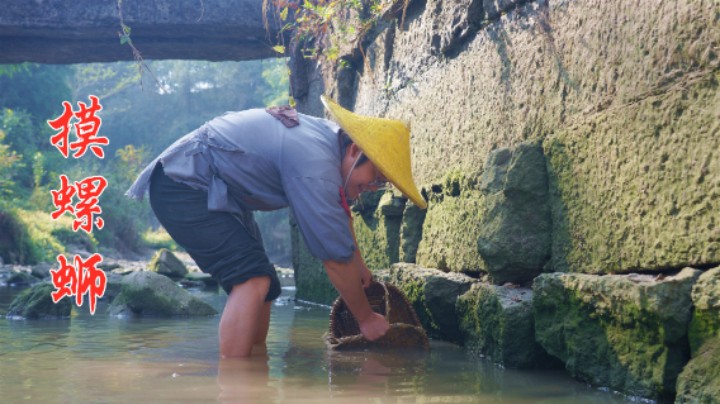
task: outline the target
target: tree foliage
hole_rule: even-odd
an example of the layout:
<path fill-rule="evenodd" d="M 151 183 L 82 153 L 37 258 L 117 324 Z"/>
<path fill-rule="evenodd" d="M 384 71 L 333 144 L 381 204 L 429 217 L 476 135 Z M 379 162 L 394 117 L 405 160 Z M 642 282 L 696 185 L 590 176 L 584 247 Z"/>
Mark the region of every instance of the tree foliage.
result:
<path fill-rule="evenodd" d="M 31 64 L 23 65 L 0 65 L 0 201 L 0 205 L 19 207 L 32 210 L 48 208 L 52 201 L 49 191 L 59 187 L 59 174 L 65 174 L 72 180 L 80 180 L 88 176 L 102 174 L 108 181 L 108 187 L 100 198 L 105 229 L 92 231 L 101 246 L 124 249 L 130 251 L 141 248 L 140 233 L 154 223 L 148 204 L 137 203 L 124 197 L 124 193 L 140 171 L 157 154 L 181 136 L 225 111 L 267 106 L 287 98 L 287 77 L 282 59 L 265 61 L 213 63 L 209 62 L 157 61 L 147 63 L 163 86 L 156 89 L 141 86 L 137 66 L 131 62 L 61 66 Z M 103 119 L 99 135 L 110 139 L 110 144 L 104 147 L 105 159 L 99 159 L 90 153 L 78 159 L 65 159 L 48 140 L 55 133 L 45 122 L 62 114 L 62 101 L 68 101 L 76 110 L 78 101 L 87 103 L 89 94 L 98 96 L 104 109 L 97 114 Z M 258 222 L 263 230 L 274 229 L 287 218 L 281 214 L 258 217 Z M 278 240 L 289 248 L 289 234 L 286 239 Z"/>

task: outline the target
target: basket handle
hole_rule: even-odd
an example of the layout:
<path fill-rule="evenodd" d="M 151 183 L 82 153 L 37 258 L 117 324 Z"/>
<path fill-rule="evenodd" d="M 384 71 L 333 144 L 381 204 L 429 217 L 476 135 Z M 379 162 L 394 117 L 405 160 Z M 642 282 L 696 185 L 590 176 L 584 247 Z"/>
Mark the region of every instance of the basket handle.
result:
<path fill-rule="evenodd" d="M 385 282 L 378 282 L 383 288 L 385 292 L 385 318 L 388 322 L 389 324 L 389 318 L 391 308 L 390 301 L 390 294 Z"/>

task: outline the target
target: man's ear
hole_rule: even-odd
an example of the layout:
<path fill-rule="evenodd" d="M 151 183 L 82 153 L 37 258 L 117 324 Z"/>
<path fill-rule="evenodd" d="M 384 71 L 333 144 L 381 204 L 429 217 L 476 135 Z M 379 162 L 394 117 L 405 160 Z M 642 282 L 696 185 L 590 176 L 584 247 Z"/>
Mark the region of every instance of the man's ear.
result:
<path fill-rule="evenodd" d="M 347 152 L 353 160 L 357 158 L 361 152 L 361 150 L 354 142 L 352 143 L 351 143 L 347 149 Z"/>

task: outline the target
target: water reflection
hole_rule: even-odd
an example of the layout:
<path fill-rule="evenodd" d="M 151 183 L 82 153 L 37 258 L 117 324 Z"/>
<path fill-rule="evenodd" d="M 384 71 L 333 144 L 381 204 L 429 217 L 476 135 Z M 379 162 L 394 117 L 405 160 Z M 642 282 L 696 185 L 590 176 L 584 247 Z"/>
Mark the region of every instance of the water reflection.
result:
<path fill-rule="evenodd" d="M 0 402 L 152 402 L 169 401 L 250 403 L 306 402 L 310 403 L 433 402 L 573 403 L 578 402 L 605 403 L 622 401 L 621 397 L 589 388 L 560 372 L 521 372 L 501 369 L 488 362 L 469 357 L 459 346 L 432 340 L 430 350 L 409 350 L 338 352 L 328 351 L 321 336 L 328 328 L 329 309 L 304 305 L 294 301 L 290 289 L 273 306 L 267 346 L 248 359 L 217 359 L 217 329 L 219 317 L 162 319 L 154 318 L 117 318 L 98 314 L 92 316 L 81 311 L 64 320 L 18 321 L 0 318 Z"/>

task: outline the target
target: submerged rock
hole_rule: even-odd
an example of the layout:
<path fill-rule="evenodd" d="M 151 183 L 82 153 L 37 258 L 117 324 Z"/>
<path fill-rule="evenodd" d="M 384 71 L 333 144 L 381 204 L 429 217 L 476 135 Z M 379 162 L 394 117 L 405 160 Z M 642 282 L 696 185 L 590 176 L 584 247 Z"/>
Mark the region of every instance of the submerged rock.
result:
<path fill-rule="evenodd" d="M 69 317 L 71 312 L 72 306 L 71 298 L 65 297 L 54 303 L 50 294 L 55 291 L 55 287 L 49 283 L 40 283 L 20 293 L 11 304 L 8 311 L 7 316 L 10 317 L 16 316 L 28 319 L 57 318 Z"/>
<path fill-rule="evenodd" d="M 562 366 L 557 359 L 550 357 L 536 341 L 532 306 L 533 294 L 532 289 L 512 286 L 499 286 L 483 283 L 477 283 L 457 300 L 457 311 L 459 319 L 459 326 L 466 348 L 472 352 L 491 358 L 495 362 L 509 368 L 523 369 L 557 367 Z"/>
<path fill-rule="evenodd" d="M 678 377 L 676 403 L 713 403 L 720 400 L 720 337 L 714 337 L 703 344 L 696 352 L 696 354 L 685 367 Z"/>
<path fill-rule="evenodd" d="M 162 248 L 155 254 L 148 265 L 149 270 L 169 277 L 173 279 L 177 279 L 182 278 L 187 275 L 188 271 L 186 267 L 172 252 L 165 248 Z"/>
<path fill-rule="evenodd" d="M 720 337 L 720 266 L 703 273 L 693 287 L 692 292 L 692 301 L 695 308 L 690 325 L 689 334 L 690 347 L 693 354 L 700 348 L 704 341 L 713 337 Z"/>
<path fill-rule="evenodd" d="M 676 378 L 689 358 L 687 330 L 690 321 L 692 304 L 690 295 L 692 287 L 701 271 L 686 267 L 679 274 L 656 281 L 651 278 L 614 275 L 602 276 L 579 274 L 544 274 L 535 279 L 533 286 L 534 296 L 533 305 L 535 320 L 536 339 L 550 354 L 562 360 L 566 368 L 574 377 L 629 394 L 653 398 L 669 398 L 675 393 Z"/>
<path fill-rule="evenodd" d="M 128 314 L 165 317 L 180 316 L 205 316 L 217 314 L 216 310 L 177 285 L 168 277 L 147 271 L 149 272 L 136 272 L 128 275 L 123 278 L 121 291 L 113 301 L 108 311 L 110 315 L 121 315 Z"/>

